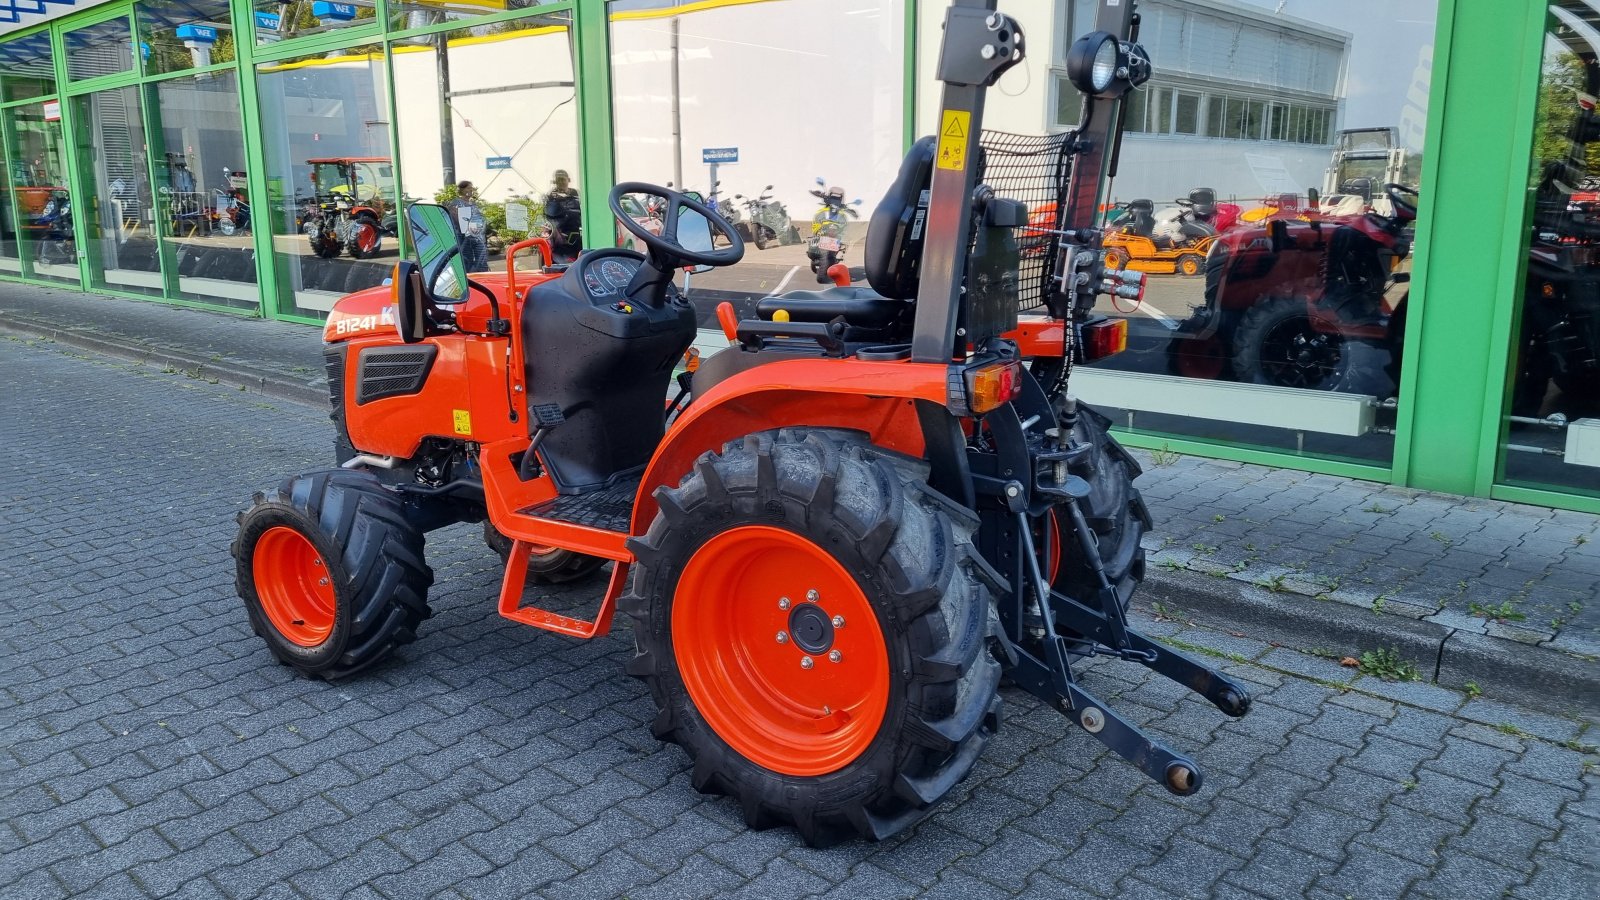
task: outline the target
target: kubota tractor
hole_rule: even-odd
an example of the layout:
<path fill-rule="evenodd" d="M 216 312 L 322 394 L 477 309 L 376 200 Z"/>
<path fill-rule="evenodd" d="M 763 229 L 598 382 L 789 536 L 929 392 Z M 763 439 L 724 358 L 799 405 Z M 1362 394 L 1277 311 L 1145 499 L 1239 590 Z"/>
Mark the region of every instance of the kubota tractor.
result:
<path fill-rule="evenodd" d="M 1132 480 L 1139 467 L 1106 431 L 1107 421 L 1067 393 L 1072 363 L 1121 349 L 1122 323 L 1091 315 L 1098 293 L 1138 297 L 1143 278 L 1106 269 L 1100 231 L 1090 228 L 1118 98 L 1149 77 L 1149 62 L 1131 33 L 1131 4 L 1102 3 L 1098 30 L 1074 44 L 1068 71 L 1092 99 L 1076 132 L 1036 140 L 1056 154 L 1017 155 L 1063 176 L 1051 191 L 1063 213 L 1050 255 L 1029 270 L 1017 253 L 1029 206 L 990 185 L 1001 152 L 980 144 L 985 92 L 1024 53 L 1021 30 L 989 0 L 956 0 L 945 19 L 939 135 L 918 141 L 871 219 L 863 254 L 871 285 L 771 295 L 743 322 L 725 305 L 718 315 L 737 342 L 679 378 L 679 400 L 665 402 L 675 365 L 695 338 L 695 312 L 673 281 L 683 267 L 733 265 L 745 251 L 737 230 L 695 197 L 642 183 L 617 184 L 609 207 L 649 256 L 626 249 L 593 249 L 571 263 L 523 278 L 515 271 L 467 277 L 450 215 L 435 205 L 407 211 L 419 261 L 397 264 L 392 285 L 339 300 L 323 332 L 342 466 L 289 478 L 243 513 L 233 551 L 249 621 L 279 660 L 310 676 L 347 677 L 387 658 L 429 617 L 425 532 L 448 523 L 482 520 L 507 550 L 498 610 L 506 618 L 580 639 L 605 634 L 617 610 L 630 620 L 637 649 L 626 670 L 646 682 L 658 711 L 652 732 L 690 755 L 696 789 L 734 796 L 752 828 L 791 823 L 813 845 L 853 836 L 880 840 L 917 822 L 969 772 L 998 725 L 1003 672 L 1177 795 L 1200 788 L 1199 768 L 1125 719 L 1075 681 L 1072 661 L 1102 654 L 1146 666 L 1238 717 L 1250 704 L 1241 685 L 1136 631 L 1124 611 L 1145 570 L 1140 540 L 1151 522 Z M 592 619 L 523 605 L 525 581 L 579 579 L 610 562 L 609 583 Z M 659 234 L 627 214 L 627 196 L 659 197 L 666 215 Z M 1042 314 L 1018 315 L 1030 290 Z"/>

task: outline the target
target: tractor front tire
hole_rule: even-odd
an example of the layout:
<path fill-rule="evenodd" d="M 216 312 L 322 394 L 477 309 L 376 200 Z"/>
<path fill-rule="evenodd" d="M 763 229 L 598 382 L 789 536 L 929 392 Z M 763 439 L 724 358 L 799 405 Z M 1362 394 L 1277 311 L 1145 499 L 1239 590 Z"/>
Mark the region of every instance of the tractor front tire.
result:
<path fill-rule="evenodd" d="M 527 572 L 527 580 L 534 583 L 555 584 L 571 583 L 588 578 L 604 566 L 606 559 L 559 548 L 535 546 L 529 556 Z M 513 540 L 497 530 L 487 518 L 484 522 L 484 535 L 486 544 L 498 554 L 503 564 L 508 561 L 513 545 Z"/>
<path fill-rule="evenodd" d="M 656 491 L 659 511 L 645 536 L 632 542 L 637 558 L 631 589 L 618 608 L 632 618 L 637 652 L 627 670 L 647 683 L 659 713 L 651 726 L 656 738 L 681 745 L 691 759 L 696 790 L 734 797 L 752 829 L 792 824 L 808 844 L 822 846 L 853 836 L 880 841 L 916 823 L 969 773 L 998 724 L 1000 668 L 989 649 L 996 622 L 988 585 L 995 577 L 971 544 L 977 517 L 928 488 L 926 463 L 877 448 L 858 433 L 816 428 L 757 433 L 702 456 L 677 488 Z"/>
<path fill-rule="evenodd" d="M 239 533 L 230 550 L 236 561 L 236 588 L 245 605 L 252 629 L 265 640 L 274 657 L 304 675 L 335 679 L 352 675 L 390 656 L 399 647 L 414 640 L 417 627 L 432 614 L 425 598 L 434 576 L 424 561 L 424 533 L 409 521 L 398 498 L 369 473 L 339 469 L 288 478 L 278 490 L 257 495 L 253 506 L 239 516 Z"/>

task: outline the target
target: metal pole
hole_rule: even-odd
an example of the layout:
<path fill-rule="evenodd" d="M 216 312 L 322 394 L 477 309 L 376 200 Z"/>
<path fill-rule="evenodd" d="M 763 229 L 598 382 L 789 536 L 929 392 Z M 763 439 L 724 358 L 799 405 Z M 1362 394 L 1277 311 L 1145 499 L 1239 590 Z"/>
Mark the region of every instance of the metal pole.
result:
<path fill-rule="evenodd" d="M 1118 120 L 1121 114 L 1121 101 L 1115 100 L 1086 98 L 1084 112 L 1086 123 L 1078 132 L 1079 141 L 1087 144 L 1083 151 L 1073 158 L 1067 208 L 1058 221 L 1059 229 L 1094 228 L 1097 218 L 1100 186 L 1113 161 L 1109 143 L 1116 139 Z M 1135 4 L 1124 0 L 1099 0 L 1095 21 L 1095 30 L 1108 32 L 1122 40 L 1129 40 Z"/>
<path fill-rule="evenodd" d="M 671 128 L 674 152 L 673 158 L 675 187 L 680 190 L 684 188 L 683 169 L 683 154 L 680 95 L 680 62 L 679 17 L 675 15 L 671 18 L 670 39 L 670 60 Z"/>
<path fill-rule="evenodd" d="M 456 166 L 452 116 L 447 33 L 440 33 L 434 37 L 436 48 L 436 68 L 439 85 L 439 113 L 440 145 L 443 183 L 446 188 L 457 183 Z"/>

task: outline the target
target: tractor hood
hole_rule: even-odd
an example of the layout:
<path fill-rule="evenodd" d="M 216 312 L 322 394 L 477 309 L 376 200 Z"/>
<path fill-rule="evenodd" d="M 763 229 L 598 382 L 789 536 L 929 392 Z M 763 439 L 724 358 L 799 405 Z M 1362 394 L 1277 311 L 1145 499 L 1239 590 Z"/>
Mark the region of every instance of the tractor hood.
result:
<path fill-rule="evenodd" d="M 398 337 L 393 298 L 389 286 L 381 285 L 343 297 L 335 303 L 325 324 L 323 338 L 326 343 L 340 342 L 354 337 L 384 334 Z"/>

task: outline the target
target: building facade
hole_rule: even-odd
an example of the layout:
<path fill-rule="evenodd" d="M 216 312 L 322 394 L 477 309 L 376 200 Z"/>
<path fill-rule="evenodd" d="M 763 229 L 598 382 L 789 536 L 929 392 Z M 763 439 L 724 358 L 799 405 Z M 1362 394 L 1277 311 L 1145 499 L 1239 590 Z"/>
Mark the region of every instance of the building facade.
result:
<path fill-rule="evenodd" d="M 409 201 L 449 201 L 469 181 L 483 202 L 493 267 L 511 242 L 544 231 L 550 194 L 580 197 L 585 247 L 618 239 L 603 198 L 616 180 L 665 182 L 728 199 L 744 220 L 793 223 L 735 267 L 696 277 L 710 346 L 720 341 L 708 308 L 722 298 L 742 302 L 811 280 L 802 247 L 820 188 L 841 186 L 864 220 L 911 142 L 937 119 L 938 87 L 931 78 L 945 3 L 934 0 L 83 0 L 47 3 L 0 0 L 0 278 L 314 324 L 341 294 L 382 283 L 405 245 L 398 214 Z M 1130 322 L 1130 351 L 1075 373 L 1075 391 L 1113 414 L 1128 444 L 1600 513 L 1600 233 L 1588 219 L 1600 209 L 1600 136 L 1592 99 L 1600 92 L 1600 0 L 1491 4 L 1454 0 L 1140 0 L 1141 35 L 1156 75 L 1124 106 L 1126 134 L 1101 199 L 1128 265 L 1152 272 L 1145 300 L 1103 309 Z M 1066 50 L 1107 0 L 999 0 L 1027 29 L 1029 57 L 989 93 L 987 127 L 1030 135 L 1073 128 L 1082 103 L 1065 78 Z"/>

